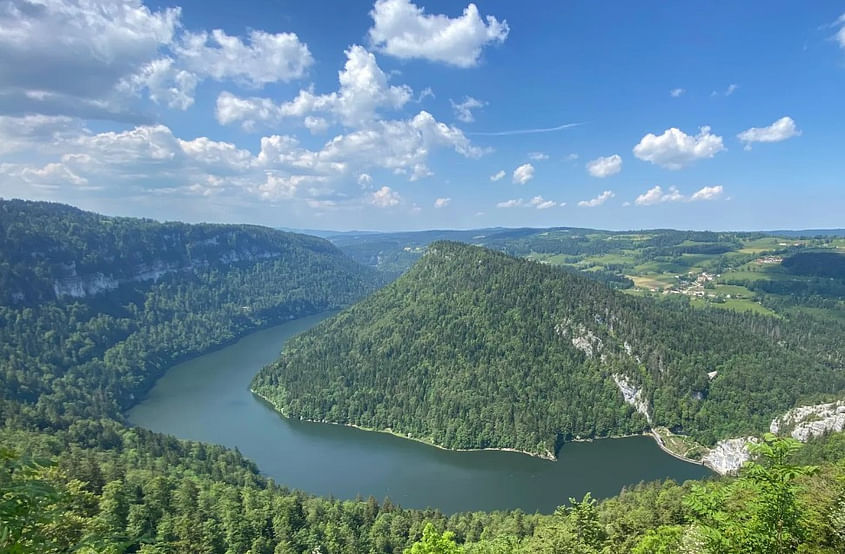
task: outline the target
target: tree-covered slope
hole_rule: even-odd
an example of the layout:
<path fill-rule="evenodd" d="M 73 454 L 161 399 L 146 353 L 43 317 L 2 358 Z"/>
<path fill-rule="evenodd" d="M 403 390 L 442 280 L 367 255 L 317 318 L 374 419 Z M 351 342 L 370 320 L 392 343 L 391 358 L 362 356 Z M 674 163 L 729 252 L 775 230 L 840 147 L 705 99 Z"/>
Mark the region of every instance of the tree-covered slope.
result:
<path fill-rule="evenodd" d="M 843 390 L 842 352 L 825 352 L 789 321 L 752 315 L 693 309 L 680 301 L 658 301 L 628 296 L 581 276 L 474 246 L 438 241 L 408 273 L 370 297 L 289 342 L 279 361 L 255 376 L 254 390 L 275 404 L 285 415 L 386 429 L 453 448 L 510 447 L 537 453 L 553 452 L 560 442 L 574 438 L 639 432 L 654 424 L 688 432 L 703 441 L 765 430 L 772 417 L 802 398 Z"/>
<path fill-rule="evenodd" d="M 224 270 L 234 264 L 245 264 L 276 259 L 288 265 L 320 263 L 324 268 L 346 273 L 357 279 L 370 279 L 369 274 L 353 263 L 329 242 L 312 236 L 283 232 L 264 227 L 245 225 L 188 224 L 177 222 L 161 223 L 145 219 L 109 217 L 60 204 L 14 200 L 0 202 L 0 304 L 32 304 L 44 300 L 86 298 L 128 286 L 154 282 L 174 273 L 184 276 L 205 271 Z M 335 286 L 336 282 L 328 282 L 327 287 Z"/>
<path fill-rule="evenodd" d="M 58 204 L 0 200 L 0 420 L 9 425 L 40 428 L 65 427 L 82 417 L 117 417 L 173 362 L 235 339 L 250 330 L 292 318 L 346 306 L 375 289 L 382 282 L 373 270 L 360 266 L 323 239 L 250 226 L 228 225 L 193 225 L 107 217 Z"/>

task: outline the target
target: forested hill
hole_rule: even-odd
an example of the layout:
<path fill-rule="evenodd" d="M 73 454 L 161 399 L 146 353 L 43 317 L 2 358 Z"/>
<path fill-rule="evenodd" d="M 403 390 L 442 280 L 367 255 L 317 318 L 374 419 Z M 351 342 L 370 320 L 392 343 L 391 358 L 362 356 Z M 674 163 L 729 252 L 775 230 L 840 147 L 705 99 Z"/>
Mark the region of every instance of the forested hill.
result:
<path fill-rule="evenodd" d="M 45 300 L 90 297 L 128 285 L 153 282 L 167 275 L 219 269 L 234 263 L 245 263 L 279 259 L 293 260 L 302 256 L 318 256 L 350 273 L 366 279 L 366 273 L 341 254 L 331 243 L 312 236 L 283 232 L 264 227 L 241 225 L 188 224 L 176 222 L 161 223 L 144 219 L 109 217 L 61 204 L 15 200 L 0 201 L 0 304 L 30 304 Z"/>
<path fill-rule="evenodd" d="M 260 372 L 253 387 L 288 416 L 386 429 L 453 448 L 510 447 L 537 453 L 552 451 L 563 441 L 578 437 L 603 436 L 637 432 L 656 424 L 688 432 L 702 442 L 765 431 L 772 417 L 802 400 L 845 389 L 842 349 L 829 351 L 829 343 L 819 342 L 787 320 L 724 311 L 692 309 L 685 302 L 631 297 L 581 276 L 481 248 L 458 243 L 437 242 L 411 270 L 390 285 L 290 342 L 279 361 Z"/>
<path fill-rule="evenodd" d="M 347 306 L 383 284 L 377 273 L 354 262 L 325 240 L 253 226 L 227 225 L 194 225 L 107 217 L 58 204 L 0 200 L 0 421 L 24 427 L 63 428 L 82 417 L 117 418 L 171 363 L 235 339 L 251 330 L 297 317 Z"/>

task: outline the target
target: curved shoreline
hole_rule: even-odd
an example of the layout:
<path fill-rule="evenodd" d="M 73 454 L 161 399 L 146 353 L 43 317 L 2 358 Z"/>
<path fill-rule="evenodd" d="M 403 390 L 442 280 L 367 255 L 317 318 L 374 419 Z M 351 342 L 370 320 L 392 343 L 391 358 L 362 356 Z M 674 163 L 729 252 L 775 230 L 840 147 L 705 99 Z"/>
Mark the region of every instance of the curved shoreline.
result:
<path fill-rule="evenodd" d="M 435 443 L 428 440 L 407 435 L 396 432 L 391 429 L 379 429 L 366 427 L 354 424 L 315 420 L 300 417 L 300 421 L 312 423 L 334 425 L 348 427 L 364 431 L 388 434 L 400 438 L 417 442 L 446 451 L 459 452 L 492 451 L 497 451 L 512 452 L 526 455 L 554 462 L 557 458 L 549 452 L 545 454 L 539 454 L 513 448 L 502 447 L 472 448 L 449 448 Z M 268 404 L 282 417 L 290 419 L 275 403 L 263 395 L 251 388 L 250 392 L 257 397 Z"/>
<path fill-rule="evenodd" d="M 689 458 L 670 450 L 665 444 L 661 436 L 654 429 L 650 429 L 644 433 L 650 435 L 655 441 L 660 449 L 672 456 L 682 461 L 693 464 L 705 466 L 714 471 L 714 469 L 708 466 L 702 461 Z"/>
<path fill-rule="evenodd" d="M 472 448 L 450 448 L 437 444 L 425 439 L 410 436 L 396 432 L 391 429 L 375 429 L 354 424 L 315 420 L 304 418 L 299 420 L 314 423 L 336 425 L 358 429 L 363 431 L 383 433 L 398 437 L 403 439 L 417 442 L 446 451 L 459 452 L 494 451 L 512 452 L 526 455 L 548 461 L 557 461 L 558 457 L 548 451 L 544 454 L 535 453 L 514 448 L 502 447 Z M 632 437 L 637 436 L 650 436 L 657 444 L 661 450 L 679 460 L 696 465 L 706 465 L 702 462 L 685 457 L 668 449 L 656 431 L 650 429 L 641 433 L 592 438 L 577 438 L 566 442 L 591 442 L 597 440 Z M 250 387 L 250 392 L 267 404 L 282 417 L 290 419 L 275 403 Z"/>

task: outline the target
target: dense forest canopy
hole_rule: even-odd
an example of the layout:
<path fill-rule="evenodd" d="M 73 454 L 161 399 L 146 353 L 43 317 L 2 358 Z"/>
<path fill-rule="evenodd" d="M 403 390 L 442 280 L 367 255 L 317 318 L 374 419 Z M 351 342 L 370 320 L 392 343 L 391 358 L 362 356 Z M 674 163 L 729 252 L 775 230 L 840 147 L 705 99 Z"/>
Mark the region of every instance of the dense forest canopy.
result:
<path fill-rule="evenodd" d="M 241 225 L 186 224 L 177 222 L 160 223 L 155 221 L 131 218 L 108 217 L 59 204 L 11 200 L 0 203 L 0 304 L 32 304 L 41 301 L 83 296 L 115 289 L 121 286 L 154 281 L 172 273 L 189 273 L 220 270 L 237 263 L 280 259 L 289 261 L 303 252 L 352 267 L 329 242 L 312 236 L 277 231 L 264 227 Z"/>
<path fill-rule="evenodd" d="M 632 297 L 576 274 L 462 243 L 436 242 L 410 271 L 382 290 L 291 341 L 279 361 L 263 370 L 254 380 L 254 389 L 291 417 L 331 421 L 393 431 L 454 448 L 508 447 L 538 453 L 554 452 L 560 442 L 575 438 L 627 434 L 660 425 L 689 433 L 702 442 L 764 431 L 773 417 L 801 400 L 844 390 L 842 345 L 833 348 L 786 320 L 724 311 L 693 309 L 676 297 L 661 301 Z M 639 390 L 640 410 L 624 402 L 624 387 Z"/>
<path fill-rule="evenodd" d="M 845 279 L 845 254 L 832 252 L 801 252 L 784 259 L 781 264 L 794 274 L 818 277 L 823 277 Z"/>
<path fill-rule="evenodd" d="M 573 499 L 553 515 L 526 514 L 522 511 L 444 515 L 436 510 L 405 510 L 388 501 L 324 499 L 289 490 L 262 476 L 254 464 L 227 448 L 174 438 L 125 425 L 123 414 L 173 362 L 221 345 L 255 329 L 292 318 L 349 305 L 382 285 L 382 277 L 350 260 L 328 243 L 316 238 L 247 226 L 193 225 L 101 216 L 59 204 L 0 200 L 0 551 L 22 553 L 312 553 L 460 552 L 464 553 L 597 552 L 782 552 L 787 551 L 840 552 L 845 546 L 844 438 L 840 433 L 813 440 L 801 451 L 787 441 L 774 441 L 738 479 L 719 479 L 699 485 L 668 482 L 634 486 L 611 500 Z M 613 334 L 594 318 L 599 309 L 636 310 L 635 323 L 649 316 L 696 320 L 685 302 L 659 303 L 624 297 L 577 274 L 471 249 L 467 258 L 456 245 L 442 244 L 441 251 L 454 256 L 455 266 L 421 266 L 440 286 L 430 290 L 404 278 L 342 317 L 353 320 L 385 302 L 401 302 L 400 293 L 410 292 L 421 307 L 404 311 L 403 333 L 430 322 L 429 310 L 438 310 L 456 341 L 474 337 L 460 364 L 480 359 L 491 343 L 509 357 L 524 349 L 520 342 L 493 325 L 491 337 L 467 334 L 471 321 L 446 318 L 454 307 L 467 308 L 486 327 L 499 302 L 513 304 L 500 313 L 524 333 L 533 321 L 559 315 L 552 299 L 577 308 L 577 300 L 592 299 L 576 314 L 609 351 L 630 321 L 615 321 Z M 781 333 L 782 354 L 809 360 L 821 374 L 840 361 L 841 333 L 824 322 L 710 314 L 701 326 L 742 324 L 752 344 L 768 344 Z M 563 345 L 548 354 L 536 337 L 525 360 L 574 362 L 572 393 L 599 402 L 577 425 L 641 428 L 648 422 L 622 402 L 600 359 Z M 644 355 L 642 365 L 613 353 L 611 363 L 654 398 L 652 418 L 669 409 L 656 401 L 662 386 L 667 397 L 682 385 L 655 380 L 648 369 L 655 354 L 668 366 L 683 358 L 674 347 Z M 405 342 L 385 326 L 368 338 L 374 320 L 361 325 L 362 336 L 382 356 L 405 349 Z M 497 388 L 480 374 L 455 374 L 456 384 L 469 377 L 482 395 Z M 311 341 L 326 339 L 315 333 L 298 342 L 303 357 Z M 473 426 L 458 426 L 454 436 L 473 439 Z M 495 302 L 474 306 L 465 299 L 484 299 L 495 288 Z M 454 392 L 431 389 L 430 396 L 443 392 L 443 402 L 461 400 Z M 544 399 L 541 378 L 531 384 L 531 394 Z M 829 354 L 822 363 L 807 354 L 822 348 Z M 447 344 L 433 347 L 438 359 L 450 355 Z M 494 288 L 475 292 L 462 279 L 469 276 L 474 286 Z M 483 413 L 498 418 L 500 405 Z M 561 339 L 547 329 L 543 340 Z M 437 334 L 409 337 L 433 341 Z M 713 397 L 717 380 L 709 385 L 708 399 Z M 634 339 L 653 337 L 644 329 Z M 446 297 L 455 305 L 430 301 Z M 330 405 L 347 401 L 337 394 Z"/>
<path fill-rule="evenodd" d="M 55 204 L 12 201 L 0 203 L 2 246 L 0 264 L 5 291 L 15 291 L 0 308 L 0 385 L 0 413 L 5 421 L 40 428 L 71 425 L 78 417 L 110 417 L 117 418 L 172 362 L 237 338 L 248 331 L 277 322 L 348 305 L 380 285 L 378 275 L 343 256 L 334 246 L 321 239 L 253 227 L 212 225 L 162 224 L 146 220 L 114 219 Z M 51 281 L 61 279 L 69 260 L 79 260 L 73 279 L 102 281 L 102 276 L 121 276 L 117 287 L 75 288 L 76 294 L 55 296 Z M 176 269 L 136 279 L 140 266 Z"/>

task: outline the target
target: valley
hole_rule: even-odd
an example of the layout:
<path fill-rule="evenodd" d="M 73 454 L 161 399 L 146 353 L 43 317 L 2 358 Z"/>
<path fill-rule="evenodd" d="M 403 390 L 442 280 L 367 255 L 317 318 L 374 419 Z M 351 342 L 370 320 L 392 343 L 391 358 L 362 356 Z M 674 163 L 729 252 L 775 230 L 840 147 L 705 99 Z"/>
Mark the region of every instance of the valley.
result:
<path fill-rule="evenodd" d="M 802 246 L 750 252 L 744 266 L 697 265 L 694 273 L 665 292 L 631 288 L 638 276 L 614 266 L 580 268 L 556 258 L 516 257 L 538 230 L 503 231 L 495 250 L 448 240 L 401 248 L 414 267 L 366 267 L 323 239 L 250 226 L 191 225 L 107 217 L 56 204 L 0 200 L 3 230 L 0 297 L 2 457 L 14 490 L 28 491 L 20 475 L 39 483 L 29 494 L 58 491 L 42 500 L 44 518 L 66 530 L 61 537 L 33 536 L 42 545 L 129 540 L 144 552 L 148 544 L 205 544 L 208 551 L 267 551 L 287 543 L 297 552 L 324 546 L 329 552 L 404 551 L 433 528 L 455 533 L 469 551 L 486 552 L 502 543 L 537 552 L 579 528 L 577 510 L 590 510 L 608 529 L 601 540 L 626 551 L 661 524 L 626 520 L 624 514 L 668 514 L 666 521 L 701 521 L 683 504 L 701 494 L 724 495 L 751 482 L 753 472 L 715 479 L 702 463 L 726 473 L 759 467 L 767 448 L 800 448 L 766 431 L 807 441 L 798 458 L 825 468 L 808 486 L 836 491 L 834 462 L 845 455 L 842 417 L 841 270 L 838 238 L 807 238 Z M 762 310 L 725 309 L 709 296 L 712 286 L 745 287 Z M 641 232 L 652 240 L 674 231 Z"/>
<path fill-rule="evenodd" d="M 386 498 L 407 508 L 435 507 L 445 513 L 522 509 L 528 513 L 553 511 L 563 497 L 581 497 L 588 491 L 600 499 L 615 495 L 622 487 L 644 480 L 671 478 L 679 482 L 704 477 L 710 473 L 700 465 L 681 462 L 660 451 L 649 436 L 567 443 L 554 462 L 511 452 L 458 452 L 443 450 L 392 435 L 359 430 L 348 427 L 283 418 L 249 392 L 249 381 L 263 366 L 275 360 L 283 341 L 319 323 L 325 316 L 311 316 L 254 333 L 227 347 L 170 368 L 145 398 L 128 412 L 129 423 L 178 437 L 234 447 L 257 463 L 262 472 L 281 483 L 314 494 L 349 499 L 372 496 L 381 500 Z"/>

